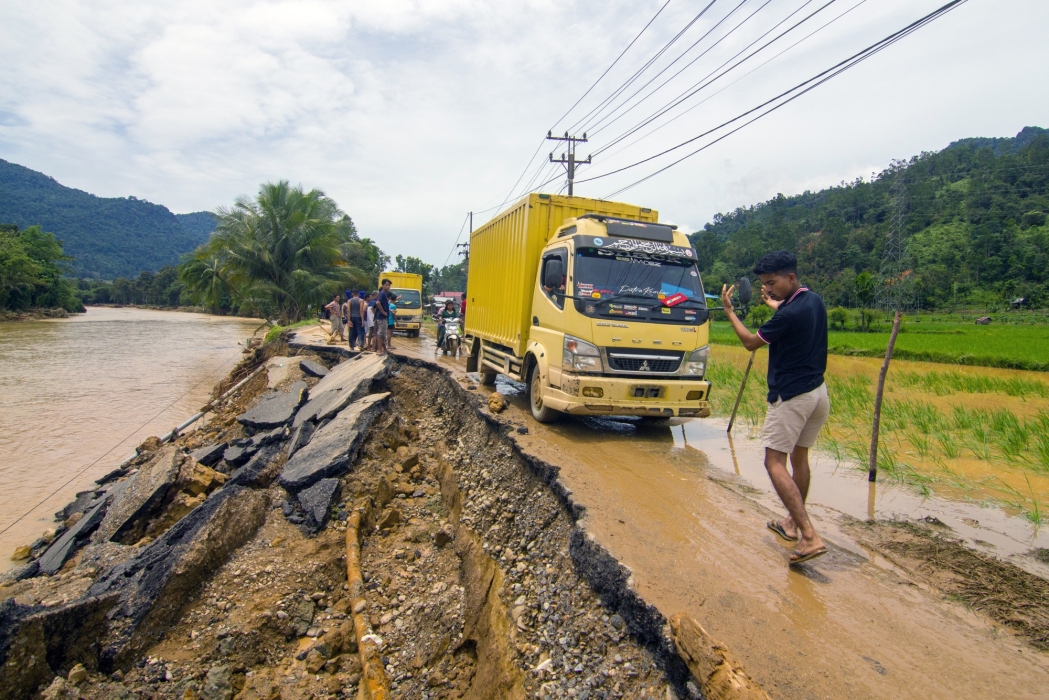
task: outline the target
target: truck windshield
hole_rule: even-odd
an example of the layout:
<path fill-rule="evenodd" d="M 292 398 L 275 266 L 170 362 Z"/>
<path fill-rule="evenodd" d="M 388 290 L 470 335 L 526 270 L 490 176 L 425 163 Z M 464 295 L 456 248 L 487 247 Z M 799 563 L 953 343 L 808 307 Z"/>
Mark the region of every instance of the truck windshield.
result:
<path fill-rule="evenodd" d="M 596 248 L 577 249 L 575 257 L 574 292 L 577 310 L 589 316 L 611 317 L 625 316 L 664 321 L 703 323 L 706 319 L 705 299 L 699 275 L 694 262 L 670 256 L 632 255 Z M 684 295 L 689 301 L 672 307 L 663 306 L 660 296 L 670 297 L 676 294 Z"/>
<path fill-rule="evenodd" d="M 414 289 L 395 289 L 390 290 L 397 294 L 396 306 L 400 309 L 417 309 L 421 308 L 421 296 L 419 291 Z"/>

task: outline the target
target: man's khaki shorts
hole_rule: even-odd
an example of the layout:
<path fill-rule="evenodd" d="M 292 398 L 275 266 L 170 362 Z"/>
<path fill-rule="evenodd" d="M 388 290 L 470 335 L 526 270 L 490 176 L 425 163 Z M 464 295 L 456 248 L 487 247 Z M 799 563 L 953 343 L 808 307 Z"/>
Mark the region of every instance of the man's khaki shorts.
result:
<path fill-rule="evenodd" d="M 795 447 L 810 448 L 815 445 L 819 432 L 829 416 L 830 404 L 826 383 L 813 390 L 785 401 L 781 399 L 769 404 L 762 435 L 763 445 L 767 448 L 790 454 Z"/>

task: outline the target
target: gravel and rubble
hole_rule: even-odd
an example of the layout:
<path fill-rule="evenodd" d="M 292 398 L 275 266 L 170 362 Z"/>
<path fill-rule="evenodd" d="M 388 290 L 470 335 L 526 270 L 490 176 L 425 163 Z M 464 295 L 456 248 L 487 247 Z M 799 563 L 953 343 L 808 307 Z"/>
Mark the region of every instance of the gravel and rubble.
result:
<path fill-rule="evenodd" d="M 304 450 L 325 429 L 262 428 L 238 420 L 261 394 L 289 389 L 306 397 L 332 362 L 312 355 L 308 372 L 293 358 L 282 358 L 280 385 L 271 387 L 264 373 L 251 380 L 241 394 L 220 406 L 206 426 L 176 441 L 182 459 L 172 491 L 188 499 L 249 498 L 260 521 L 245 542 L 223 557 L 166 621 L 155 622 L 148 645 L 111 669 L 86 661 L 66 669 L 40 692 L 47 698 L 346 698 L 358 696 L 362 670 L 347 584 L 346 529 L 351 512 L 363 517 L 360 545 L 366 620 L 377 639 L 392 698 L 636 698 L 658 700 L 699 695 L 666 651 L 661 630 L 638 628 L 638 617 L 580 564 L 578 514 L 547 473 L 521 456 L 493 416 L 503 407 L 428 367 L 400 362 L 371 385 L 372 395 L 390 393 L 354 443 L 346 469 L 328 471 L 301 490 L 277 479 L 293 447 Z M 24 606 L 62 606 L 106 585 L 177 522 L 171 498 L 134 534 L 151 533 L 134 542 L 95 541 L 79 552 L 59 574 L 7 582 L 0 594 Z M 261 435 L 254 455 L 239 468 L 216 458 L 219 446 L 244 446 Z M 215 460 L 209 468 L 188 456 L 192 451 Z M 202 504 L 189 501 L 177 506 L 190 512 Z M 122 602 L 108 616 L 119 620 Z M 92 493 L 82 506 L 92 503 L 102 494 Z"/>

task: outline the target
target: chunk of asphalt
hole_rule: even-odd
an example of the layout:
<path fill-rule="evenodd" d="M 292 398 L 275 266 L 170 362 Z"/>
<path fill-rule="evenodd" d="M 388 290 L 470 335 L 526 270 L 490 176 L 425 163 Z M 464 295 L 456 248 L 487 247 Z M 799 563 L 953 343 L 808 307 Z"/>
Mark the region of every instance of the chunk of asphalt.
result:
<path fill-rule="evenodd" d="M 283 425 L 281 427 L 265 432 L 256 434 L 251 440 L 251 444 L 256 448 L 266 446 L 279 441 L 285 437 Z"/>
<path fill-rule="evenodd" d="M 61 606 L 47 607 L 18 605 L 11 597 L 0 603 L 0 696 L 20 700 L 39 697 L 38 688 L 51 682 L 57 671 L 67 670 L 76 663 L 82 663 L 93 670 L 97 665 L 98 648 L 97 641 L 106 634 L 106 615 L 118 598 L 114 594 L 106 597 L 83 598 Z"/>
<path fill-rule="evenodd" d="M 100 486 L 110 483 L 125 476 L 128 472 L 128 469 L 124 467 L 119 467 L 96 480 L 95 483 Z"/>
<path fill-rule="evenodd" d="M 316 431 L 309 443 L 297 451 L 284 466 L 280 478 L 280 483 L 285 489 L 295 492 L 308 487 L 323 478 L 336 477 L 348 471 L 356 455 L 364 436 L 374 419 L 383 411 L 389 392 L 378 394 L 373 394 L 351 404 L 326 425 Z"/>
<path fill-rule="evenodd" d="M 246 486 L 254 488 L 267 488 L 276 476 L 275 471 L 268 473 L 267 469 L 273 459 L 280 451 L 280 446 L 269 445 L 259 450 L 245 465 L 234 471 L 227 482 L 227 486 L 235 485 Z"/>
<path fill-rule="evenodd" d="M 343 362 L 333 368 L 310 392 L 310 400 L 300 409 L 293 422 L 293 429 L 308 421 L 319 422 L 334 416 L 352 402 L 367 394 L 373 382 L 386 374 L 388 366 L 384 357 L 373 354 L 365 354 Z"/>
<path fill-rule="evenodd" d="M 224 459 L 234 468 L 243 466 L 252 458 L 257 451 L 256 447 L 251 444 L 246 446 L 232 446 L 227 448 L 224 452 Z"/>
<path fill-rule="evenodd" d="M 205 466 L 211 467 L 224 457 L 223 455 L 228 446 L 228 443 L 220 443 L 200 448 L 190 453 L 190 456 L 197 462 Z"/>
<path fill-rule="evenodd" d="M 92 506 L 77 523 L 69 529 L 50 546 L 38 560 L 40 573 L 51 575 L 57 573 L 76 550 L 103 521 L 106 516 L 106 509 L 109 499 L 105 497 L 96 500 Z"/>
<path fill-rule="evenodd" d="M 66 505 L 62 510 L 55 512 L 55 519 L 61 521 L 65 521 L 75 513 L 84 513 L 88 508 L 103 492 L 99 490 L 77 492 L 75 500 Z"/>
<path fill-rule="evenodd" d="M 264 395 L 260 401 L 250 409 L 236 418 L 249 431 L 271 430 L 284 425 L 291 421 L 299 407 L 304 403 L 307 393 L 307 386 L 304 382 L 300 381 L 292 384 L 287 390 Z"/>
<path fill-rule="evenodd" d="M 167 492 L 177 479 L 183 458 L 174 445 L 166 445 L 149 461 L 140 467 L 138 472 L 113 489 L 112 505 L 100 527 L 95 541 L 109 540 L 126 544 L 133 544 L 144 535 L 149 517 L 162 507 Z"/>
<path fill-rule="evenodd" d="M 290 459 L 293 454 L 308 443 L 315 431 L 316 427 L 313 423 L 307 421 L 294 428 L 292 435 L 287 447 L 286 458 Z"/>
<path fill-rule="evenodd" d="M 331 506 L 338 497 L 340 489 L 340 481 L 336 478 L 326 478 L 320 480 L 311 487 L 304 489 L 298 493 L 298 501 L 306 517 L 305 525 L 311 532 L 316 532 L 324 528 L 329 520 Z"/>
<path fill-rule="evenodd" d="M 310 376 L 324 378 L 330 371 L 322 365 L 310 359 L 304 358 L 300 360 L 300 369 L 306 374 Z"/>
<path fill-rule="evenodd" d="M 106 637 L 96 640 L 101 648 L 99 667 L 106 674 L 117 668 L 125 670 L 147 649 L 157 643 L 181 615 L 185 601 L 193 598 L 207 579 L 227 560 L 230 554 L 250 540 L 265 520 L 269 502 L 265 491 L 227 485 L 188 514 L 131 559 L 110 569 L 89 588 L 85 597 L 100 597 L 115 593 L 119 595 L 119 600 L 109 613 L 110 625 Z"/>
<path fill-rule="evenodd" d="M 39 560 L 34 560 L 22 566 L 17 568 L 9 573 L 7 576 L 11 581 L 19 581 L 34 577 L 39 573 Z"/>

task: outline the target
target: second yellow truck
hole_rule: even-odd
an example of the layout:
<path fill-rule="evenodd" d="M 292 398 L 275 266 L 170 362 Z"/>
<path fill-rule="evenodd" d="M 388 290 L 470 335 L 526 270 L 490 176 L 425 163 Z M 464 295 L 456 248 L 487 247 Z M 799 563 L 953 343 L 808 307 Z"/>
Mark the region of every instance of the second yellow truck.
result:
<path fill-rule="evenodd" d="M 570 196 L 531 194 L 471 234 L 467 296 L 466 335 L 471 338 L 468 371 L 478 371 L 483 384 L 493 384 L 499 372 L 526 384 L 533 416 L 542 423 L 554 420 L 561 413 L 592 415 L 630 415 L 654 418 L 710 415 L 709 384 L 704 378 L 708 356 L 709 315 L 694 252 L 686 236 L 671 226 L 658 223 L 658 212 L 632 205 Z"/>
<path fill-rule="evenodd" d="M 394 331 L 404 332 L 410 337 L 418 337 L 421 329 L 423 277 L 418 274 L 393 271 L 388 271 L 381 274 L 379 280 L 380 287 L 382 279 L 391 279 L 391 291 L 397 294 Z"/>

